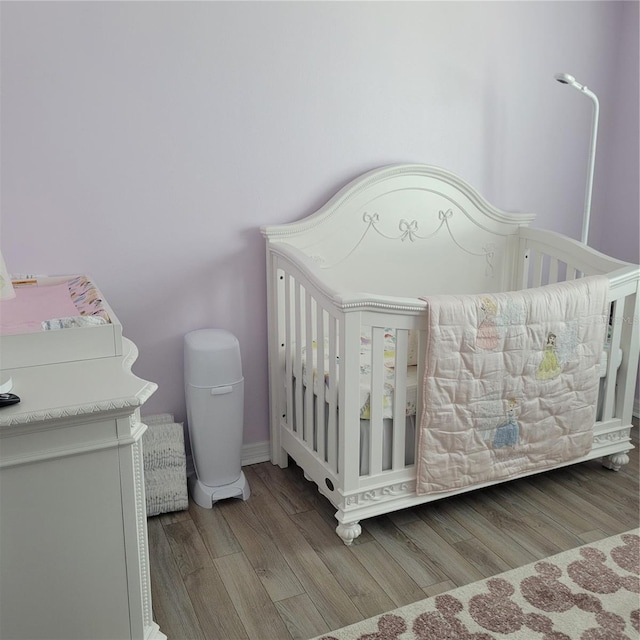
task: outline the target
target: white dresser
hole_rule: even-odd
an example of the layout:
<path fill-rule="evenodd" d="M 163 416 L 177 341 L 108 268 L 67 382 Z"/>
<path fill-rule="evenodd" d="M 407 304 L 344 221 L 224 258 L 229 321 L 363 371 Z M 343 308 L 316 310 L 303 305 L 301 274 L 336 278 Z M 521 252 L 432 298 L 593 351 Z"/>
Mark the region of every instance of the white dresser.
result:
<path fill-rule="evenodd" d="M 158 387 L 133 375 L 130 368 L 138 356 L 134 343 L 123 338 L 114 356 L 27 366 L 2 371 L 13 378 L 13 392 L 21 397 L 22 403 L 0 409 L 0 639 L 90 640 L 165 639 L 152 619 L 141 437 L 146 428 L 139 420 L 139 408 Z"/>

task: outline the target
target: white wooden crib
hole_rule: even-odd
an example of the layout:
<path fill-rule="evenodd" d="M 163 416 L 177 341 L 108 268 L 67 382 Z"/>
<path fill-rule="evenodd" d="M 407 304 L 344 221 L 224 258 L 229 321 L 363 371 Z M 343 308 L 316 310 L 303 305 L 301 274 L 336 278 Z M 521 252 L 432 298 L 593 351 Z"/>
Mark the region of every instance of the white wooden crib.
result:
<path fill-rule="evenodd" d="M 571 462 L 602 458 L 604 465 L 616 471 L 629 460 L 631 420 L 638 364 L 638 292 L 640 268 L 607 256 L 557 233 L 529 228 L 533 215 L 507 213 L 492 206 L 460 178 L 440 168 L 420 165 L 399 165 L 371 171 L 347 185 L 319 211 L 297 222 L 262 228 L 267 244 L 271 457 L 273 463 L 285 468 L 290 455 L 336 508 L 337 532 L 347 545 L 361 533 L 359 520 L 452 495 L 468 488 L 426 495 L 416 494 L 416 433 L 423 406 L 422 390 L 427 332 L 424 296 L 442 294 L 494 293 L 520 290 L 604 273 L 609 279 L 610 315 L 607 339 L 602 351 L 600 388 L 591 452 Z M 393 358 L 393 368 L 384 367 L 387 358 Z"/>

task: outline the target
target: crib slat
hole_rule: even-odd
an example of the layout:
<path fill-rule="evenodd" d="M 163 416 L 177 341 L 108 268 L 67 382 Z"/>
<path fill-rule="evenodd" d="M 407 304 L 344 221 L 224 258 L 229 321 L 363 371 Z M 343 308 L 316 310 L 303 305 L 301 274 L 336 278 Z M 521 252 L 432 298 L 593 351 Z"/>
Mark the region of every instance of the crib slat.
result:
<path fill-rule="evenodd" d="M 330 314 L 328 323 L 329 335 L 328 392 L 328 414 L 326 435 L 327 439 L 327 462 L 331 469 L 336 472 L 338 471 L 337 451 L 338 431 L 337 419 L 338 397 L 338 382 L 339 368 L 337 360 L 337 356 L 339 348 L 338 323 L 337 319 Z"/>
<path fill-rule="evenodd" d="M 417 463 L 417 456 L 419 436 L 422 416 L 422 410 L 425 402 L 429 400 L 424 397 L 424 379 L 426 367 L 426 348 L 428 337 L 428 333 L 425 329 L 418 332 L 418 346 L 417 344 L 418 354 L 417 381 L 417 398 L 415 422 L 415 429 L 414 450 L 416 454 L 415 462 Z"/>
<path fill-rule="evenodd" d="M 285 382 L 286 404 L 283 419 L 284 417 L 290 430 L 293 425 L 294 416 L 293 407 L 293 382 L 294 378 L 293 365 L 293 356 L 291 347 L 294 342 L 294 338 L 292 335 L 292 312 L 291 307 L 292 285 L 293 283 L 290 275 L 286 273 L 284 289 L 285 307 L 285 334 L 284 338 L 285 354 Z"/>
<path fill-rule="evenodd" d="M 309 293 L 305 291 L 305 336 L 306 358 L 305 367 L 307 382 L 304 391 L 305 402 L 304 409 L 304 423 L 302 431 L 303 440 L 311 447 L 313 446 L 313 417 L 314 395 L 314 381 L 313 344 L 314 340 L 313 327 L 312 297 Z M 322 369 L 322 363 L 318 362 L 318 375 L 321 375 Z"/>
<path fill-rule="evenodd" d="M 408 331 L 404 330 L 396 330 L 396 347 L 394 377 L 393 422 L 392 470 L 405 468 L 405 452 L 407 377 Z"/>
<path fill-rule="evenodd" d="M 548 283 L 553 284 L 558 282 L 558 262 L 557 258 L 550 257 L 549 270 Z"/>
<path fill-rule="evenodd" d="M 383 416 L 384 352 L 384 329 L 379 327 L 372 327 L 371 361 L 371 385 L 369 401 L 370 408 L 369 451 L 362 451 L 362 455 L 369 456 L 369 475 L 379 474 L 382 470 L 383 440 Z"/>
<path fill-rule="evenodd" d="M 359 427 L 360 415 L 360 348 L 361 322 L 362 312 L 351 312 L 342 315 L 339 327 L 339 340 L 340 344 L 339 355 L 339 392 L 338 399 L 339 409 L 338 432 L 338 470 L 342 480 L 342 487 L 345 492 L 354 491 L 359 488 L 360 471 L 359 467 L 360 433 Z"/>
<path fill-rule="evenodd" d="M 532 278 L 531 287 L 539 287 L 542 283 L 542 265 L 543 267 L 542 254 L 538 251 L 535 252 L 533 267 L 533 273 Z"/>
<path fill-rule="evenodd" d="M 317 320 L 316 318 L 317 334 L 317 356 L 318 386 L 316 405 L 315 436 L 315 448 L 321 460 L 325 460 L 325 368 L 325 346 L 324 342 L 325 338 L 325 315 L 324 310 L 320 304 L 316 302 Z"/>
<path fill-rule="evenodd" d="M 617 301 L 612 302 L 612 317 L 611 338 L 608 344 L 608 348 L 607 352 L 608 356 L 604 389 L 604 396 L 601 421 L 605 421 L 615 417 L 615 402 L 616 380 L 617 371 L 616 366 L 617 353 L 620 346 L 621 331 L 622 323 L 622 305 Z"/>
<path fill-rule="evenodd" d="M 523 255 L 522 274 L 520 285 L 523 290 L 529 287 L 530 263 L 531 249 L 528 247 Z"/>
<path fill-rule="evenodd" d="M 296 382 L 295 389 L 295 410 L 296 430 L 298 437 L 301 437 L 303 426 L 303 393 L 302 358 L 302 348 L 303 348 L 301 307 L 303 293 L 301 285 L 297 281 L 295 284 L 295 302 L 294 307 L 295 323 L 295 349 L 294 374 Z"/>

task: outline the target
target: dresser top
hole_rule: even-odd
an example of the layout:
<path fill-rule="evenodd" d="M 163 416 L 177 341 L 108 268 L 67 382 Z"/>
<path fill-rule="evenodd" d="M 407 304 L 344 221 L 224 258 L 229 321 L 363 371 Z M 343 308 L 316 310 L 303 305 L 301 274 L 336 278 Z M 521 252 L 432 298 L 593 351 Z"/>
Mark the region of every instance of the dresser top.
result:
<path fill-rule="evenodd" d="M 11 369 L 3 369 L 3 376 L 11 376 L 13 383 L 12 391 L 22 399 L 20 403 L 0 408 L 0 427 L 4 437 L 19 425 L 47 422 L 102 413 L 128 413 L 140 406 L 156 391 L 158 385 L 138 378 L 130 370 L 138 355 L 137 349 L 131 341 L 123 339 L 123 355 L 119 356 Z"/>

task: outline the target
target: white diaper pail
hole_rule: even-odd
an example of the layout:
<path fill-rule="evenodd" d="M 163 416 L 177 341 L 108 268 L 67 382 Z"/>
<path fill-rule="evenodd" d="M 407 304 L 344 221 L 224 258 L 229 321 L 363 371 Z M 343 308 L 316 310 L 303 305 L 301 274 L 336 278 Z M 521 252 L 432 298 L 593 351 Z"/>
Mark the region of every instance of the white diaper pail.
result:
<path fill-rule="evenodd" d="M 242 370 L 239 343 L 236 337 L 228 331 L 215 329 L 203 329 L 187 333 L 185 337 L 184 359 L 185 389 L 188 429 L 195 471 L 189 480 L 189 487 L 193 500 L 202 507 L 211 508 L 217 500 L 236 497 L 246 500 L 251 492 L 241 469 L 241 453 L 243 433 L 244 384 Z"/>

